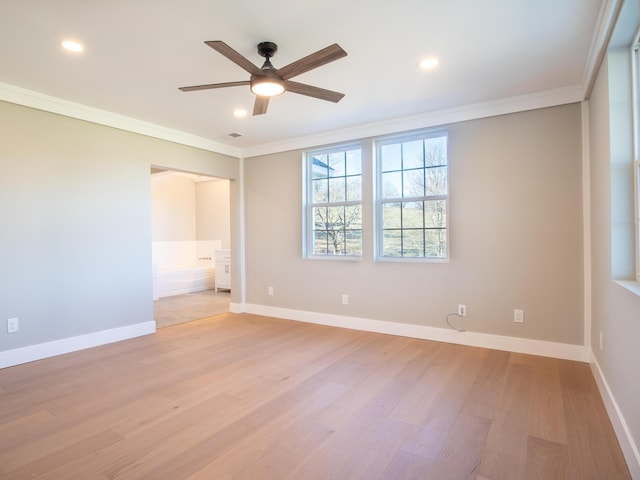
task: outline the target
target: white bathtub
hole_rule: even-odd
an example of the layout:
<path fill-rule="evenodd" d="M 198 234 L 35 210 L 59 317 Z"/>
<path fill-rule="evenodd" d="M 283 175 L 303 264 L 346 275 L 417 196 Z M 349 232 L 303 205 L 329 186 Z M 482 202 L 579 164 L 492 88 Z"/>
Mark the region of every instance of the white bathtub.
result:
<path fill-rule="evenodd" d="M 215 249 L 220 249 L 220 241 L 187 241 L 183 242 L 153 242 L 152 254 L 153 272 L 153 300 L 163 297 L 207 290 L 215 288 Z"/>
<path fill-rule="evenodd" d="M 153 287 L 154 295 L 154 299 L 169 296 L 214 289 L 215 285 L 215 269 L 213 264 L 205 265 L 193 265 L 158 268 L 154 270 Z"/>

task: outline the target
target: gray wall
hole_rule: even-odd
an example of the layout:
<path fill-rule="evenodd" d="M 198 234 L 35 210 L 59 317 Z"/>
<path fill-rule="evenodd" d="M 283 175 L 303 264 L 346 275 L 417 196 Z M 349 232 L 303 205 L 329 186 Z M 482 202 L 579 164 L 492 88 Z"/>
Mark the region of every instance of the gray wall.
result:
<path fill-rule="evenodd" d="M 0 351 L 153 320 L 152 305 L 150 166 L 154 165 L 233 179 L 238 176 L 238 160 L 229 157 L 0 101 L 0 225 Z M 6 318 L 20 318 L 20 332 L 7 335 Z"/>
<path fill-rule="evenodd" d="M 640 445 L 640 382 L 637 377 L 640 364 L 640 298 L 615 281 L 625 279 L 613 274 L 619 268 L 614 268 L 612 258 L 618 258 L 621 252 L 617 251 L 623 243 L 616 242 L 619 211 L 612 207 L 612 199 L 618 192 L 614 190 L 618 184 L 620 160 L 611 154 L 624 146 L 612 145 L 611 133 L 616 107 L 612 108 L 609 100 L 615 97 L 620 86 L 610 82 L 609 72 L 610 62 L 617 62 L 621 59 L 619 51 L 612 53 L 602 66 L 592 95 L 589 101 L 590 115 L 590 168 L 591 186 L 590 190 L 592 271 L 592 349 L 605 378 L 625 419 L 636 445 Z M 627 181 L 632 183 L 632 170 L 627 173 Z M 599 345 L 600 331 L 603 336 L 603 349 Z M 631 145 L 627 144 L 628 156 L 632 154 Z M 627 118 L 627 128 L 631 128 L 631 119 Z M 622 55 L 628 63 L 628 51 Z M 626 257 L 633 259 L 633 251 Z"/>
<path fill-rule="evenodd" d="M 450 263 L 380 263 L 372 260 L 372 210 L 369 202 L 364 207 L 364 255 L 361 261 L 319 260 L 302 260 L 302 170 L 302 152 L 296 151 L 245 159 L 246 285 L 247 303 L 317 312 L 446 328 L 445 316 L 463 302 L 468 308 L 467 329 L 472 331 L 574 344 L 583 343 L 583 285 L 581 159 L 581 105 L 574 104 L 449 125 L 450 167 Z M 372 199 L 370 139 L 363 142 L 365 198 Z M 525 309 L 525 324 L 513 323 L 514 308 Z M 350 294 L 350 305 L 341 305 L 341 293 Z M 267 296 L 267 286 L 274 286 L 274 296 Z"/>

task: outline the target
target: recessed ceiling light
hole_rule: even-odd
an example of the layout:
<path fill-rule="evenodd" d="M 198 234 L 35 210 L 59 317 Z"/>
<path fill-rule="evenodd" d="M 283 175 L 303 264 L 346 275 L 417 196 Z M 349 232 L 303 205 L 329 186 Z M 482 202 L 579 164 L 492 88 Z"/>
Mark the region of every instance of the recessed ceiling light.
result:
<path fill-rule="evenodd" d="M 234 110 L 233 115 L 238 118 L 242 118 L 246 116 L 247 115 L 247 111 L 244 109 L 239 108 Z"/>
<path fill-rule="evenodd" d="M 439 59 L 435 57 L 426 57 L 420 61 L 418 65 L 420 69 L 425 70 L 429 70 L 434 68 L 438 66 L 439 62 Z"/>
<path fill-rule="evenodd" d="M 61 42 L 61 44 L 63 48 L 69 51 L 78 53 L 83 51 L 85 47 L 81 44 L 77 42 L 70 40 L 65 40 Z"/>

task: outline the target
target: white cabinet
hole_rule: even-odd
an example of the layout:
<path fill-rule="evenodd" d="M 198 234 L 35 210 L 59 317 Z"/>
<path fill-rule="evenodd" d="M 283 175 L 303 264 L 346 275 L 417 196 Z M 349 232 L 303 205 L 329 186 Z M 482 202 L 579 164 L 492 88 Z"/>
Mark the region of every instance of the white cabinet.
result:
<path fill-rule="evenodd" d="M 222 289 L 231 290 L 230 275 L 230 250 L 215 250 L 215 291 Z"/>

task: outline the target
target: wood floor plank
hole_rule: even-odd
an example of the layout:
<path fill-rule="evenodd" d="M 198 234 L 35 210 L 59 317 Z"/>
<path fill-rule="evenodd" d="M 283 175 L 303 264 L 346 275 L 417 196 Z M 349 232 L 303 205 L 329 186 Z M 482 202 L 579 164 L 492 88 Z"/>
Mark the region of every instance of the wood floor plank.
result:
<path fill-rule="evenodd" d="M 437 460 L 444 446 L 450 431 L 453 426 L 453 422 L 447 420 L 436 418 L 427 418 L 424 423 L 419 426 L 414 427 L 414 429 L 407 438 L 401 448 L 402 451 L 415 455 L 420 456 L 433 462 Z"/>
<path fill-rule="evenodd" d="M 321 375 L 323 379 L 350 387 L 355 385 L 374 371 L 381 364 L 385 362 L 389 356 L 406 347 L 411 340 L 404 337 L 388 338 L 373 337 L 371 341 L 353 351 L 332 364 L 326 367 Z"/>
<path fill-rule="evenodd" d="M 100 464 L 100 469 L 109 479 L 138 479 L 161 466 L 180 458 L 188 451 L 215 432 L 225 428 L 234 420 L 243 416 L 243 405 L 238 399 L 228 394 L 221 394 L 199 405 L 153 425 L 143 430 L 137 431 L 124 438 L 124 440 L 110 448 L 104 449 L 104 456 L 109 458 L 108 463 Z M 172 437 L 172 442 L 164 442 L 163 434 Z"/>
<path fill-rule="evenodd" d="M 337 428 L 353 415 L 361 408 L 379 391 L 393 379 L 396 374 L 406 367 L 406 365 L 420 354 L 423 350 L 409 346 L 389 358 L 386 362 L 347 391 L 344 396 L 334 402 L 319 414 L 315 419 L 317 422 L 330 427 Z"/>
<path fill-rule="evenodd" d="M 8 480 L 20 480 L 28 478 L 34 478 L 40 475 L 59 468 L 61 466 L 84 457 L 86 455 L 116 443 L 122 441 L 122 437 L 109 430 L 105 430 L 89 437 L 85 438 L 31 462 L 24 464 L 20 467 L 12 470 L 7 467 L 2 478 Z"/>
<path fill-rule="evenodd" d="M 425 372 L 423 376 L 414 384 L 408 395 L 406 395 L 392 413 L 392 417 L 398 420 L 413 424 L 417 426 L 424 417 L 425 405 L 429 405 L 432 402 L 436 402 L 459 364 L 463 361 L 463 357 L 459 353 L 459 349 L 454 345 L 447 345 L 440 345 L 433 362 Z"/>
<path fill-rule="evenodd" d="M 558 367 L 559 375 L 564 389 L 568 389 L 578 391 L 588 392 L 597 394 L 597 386 L 588 365 L 584 363 L 573 361 L 566 361 L 558 363 Z"/>
<path fill-rule="evenodd" d="M 10 472 L 18 469 L 52 455 L 59 451 L 67 448 L 71 448 L 84 440 L 90 439 L 94 435 L 104 429 L 104 427 L 97 431 L 93 425 L 83 424 L 66 426 L 64 429 L 57 431 L 53 434 L 45 436 L 37 436 L 31 441 L 25 444 L 10 447 L 0 451 L 0 464 L 5 472 Z"/>
<path fill-rule="evenodd" d="M 516 362 L 508 366 L 501 396 L 498 402 L 482 457 L 482 463 L 478 473 L 495 480 L 509 480 L 519 478 L 524 478 L 526 469 L 528 429 L 528 415 L 531 384 L 531 366 Z"/>
<path fill-rule="evenodd" d="M 327 440 L 317 447 L 311 455 L 297 468 L 289 473 L 285 478 L 291 480 L 304 478 L 309 479 L 339 478 L 345 465 L 353 465 L 348 462 L 354 462 L 359 460 L 360 444 L 380 423 L 385 421 L 388 413 L 384 407 L 376 404 L 368 403 L 331 435 Z"/>
<path fill-rule="evenodd" d="M 236 480 L 254 480 L 260 478 L 268 478 L 281 479 L 286 477 L 288 473 L 299 467 L 310 454 L 314 452 L 317 447 L 329 439 L 334 432 L 332 429 L 312 421 L 304 422 L 292 424 L 288 430 L 281 433 L 261 456 L 246 469 L 239 474 L 232 477 Z M 217 475 L 218 470 L 214 472 L 206 472 L 212 474 L 209 476 L 200 476 L 191 480 L 209 480 Z"/>
<path fill-rule="evenodd" d="M 449 377 L 447 378 L 443 388 L 439 395 L 435 397 L 431 396 L 429 401 L 424 404 L 422 416 L 420 419 L 420 424 L 427 418 L 438 418 L 446 420 L 452 423 L 455 421 L 469 395 L 470 390 L 476 380 L 484 359 L 487 353 L 487 349 L 475 348 L 465 348 L 460 352 L 461 362 L 455 366 Z"/>
<path fill-rule="evenodd" d="M 531 436 L 552 442 L 566 445 L 567 437 L 563 403 L 558 366 L 558 361 L 554 359 L 541 357 L 533 357 L 532 372 L 532 381 L 528 425 L 528 432 Z"/>
<path fill-rule="evenodd" d="M 299 442 L 310 434 L 310 439 L 322 439 L 331 433 L 331 428 L 321 427 L 310 420 L 316 413 L 344 394 L 345 386 L 329 383 L 323 383 L 319 390 L 309 390 L 310 395 L 305 395 L 300 392 L 296 401 L 291 403 L 290 407 L 285 414 L 264 423 L 239 439 L 232 449 L 227 450 L 194 473 L 190 478 L 209 479 L 215 477 L 218 472 L 224 471 L 237 478 L 247 470 L 266 457 L 267 462 L 262 461 L 263 466 L 272 462 L 272 456 L 273 452 L 288 446 L 287 450 L 294 450 L 303 446 Z M 286 441 L 292 438 L 297 440 L 293 443 Z M 307 449 L 312 446 L 307 444 Z M 267 471 L 273 467 L 269 466 Z"/>
<path fill-rule="evenodd" d="M 563 388 L 563 395 L 565 406 L 565 414 L 567 425 L 568 448 L 572 479 L 591 479 L 602 478 L 629 479 L 630 475 L 626 465 L 622 460 L 622 453 L 612 428 L 606 417 L 601 398 L 585 389 L 577 390 L 570 388 Z M 572 383 L 572 387 L 577 385 Z"/>
<path fill-rule="evenodd" d="M 510 354 L 504 351 L 490 350 L 487 354 L 483 361 L 475 381 L 468 395 L 462 408 L 462 412 L 466 414 L 485 418 L 492 419 L 502 389 Z"/>
<path fill-rule="evenodd" d="M 529 436 L 527 446 L 527 456 L 526 479 L 529 480 L 548 479 L 553 480 L 570 480 L 570 469 L 568 451 L 566 444 L 561 444 Z"/>
<path fill-rule="evenodd" d="M 143 473 L 139 468 L 125 476 L 119 475 L 114 478 L 123 479 L 144 479 L 175 478 L 191 475 L 229 450 L 241 444 L 246 436 L 257 430 L 268 427 L 296 407 L 301 398 L 310 398 L 326 388 L 326 382 L 322 382 L 312 378 L 304 381 L 293 389 L 290 389 L 266 403 L 262 403 L 261 399 L 255 399 L 253 403 L 261 406 L 247 409 L 246 414 L 237 418 L 234 422 L 228 424 L 222 428 L 209 429 L 208 435 L 205 431 L 201 436 L 185 435 L 185 439 L 190 442 L 189 448 L 181 450 L 178 455 L 165 459 L 150 469 L 145 468 Z"/>
<path fill-rule="evenodd" d="M 447 440 L 436 462 L 426 478 L 436 480 L 447 478 L 460 480 L 469 479 L 475 479 L 478 473 L 486 440 L 491 426 L 491 421 L 485 418 L 471 416 L 464 414 L 460 414 L 448 435 Z"/>
<path fill-rule="evenodd" d="M 426 458 L 403 451 L 398 451 L 390 463 L 382 474 L 380 478 L 386 480 L 413 480 L 427 478 L 435 462 Z"/>
<path fill-rule="evenodd" d="M 363 347 L 373 341 L 374 337 L 365 332 L 358 332 L 347 330 L 345 335 L 343 332 L 322 332 L 325 339 L 326 348 L 324 353 L 314 360 L 313 363 L 326 367 L 332 366 L 338 361 L 351 354 L 355 349 Z"/>
<path fill-rule="evenodd" d="M 40 435 L 42 430 L 48 425 L 56 421 L 55 417 L 46 411 L 42 410 L 29 414 L 7 423 L 0 425 L 0 429 L 3 434 L 0 438 L 0 452 L 4 451 L 10 448 L 14 448 L 27 442 L 36 435 Z"/>
<path fill-rule="evenodd" d="M 228 314 L 167 328 L 151 335 L 0 370 L 0 477 L 45 480 L 92 479 L 100 480 L 221 479 L 247 480 L 256 478 L 299 479 L 351 478 L 382 479 L 466 478 L 480 480 L 532 478 L 608 479 L 631 478 L 588 364 L 336 328 L 246 314 Z"/>
<path fill-rule="evenodd" d="M 389 467 L 400 447 L 407 437 L 411 426 L 403 422 L 390 418 L 385 418 L 380 422 L 375 424 L 360 441 L 357 449 L 352 449 L 352 453 L 340 469 L 339 477 L 366 480 L 371 480 L 383 477 L 382 473 Z"/>
<path fill-rule="evenodd" d="M 164 462 L 179 454 L 183 449 L 188 448 L 193 440 L 208 435 L 209 430 L 231 421 L 229 417 L 242 411 L 242 407 L 235 398 L 229 395 L 221 395 L 215 398 L 207 400 L 188 410 L 151 422 L 143 428 L 123 437 L 121 441 L 95 451 L 83 458 L 79 458 L 58 469 L 57 474 L 51 477 L 44 474 L 43 478 L 91 478 L 94 473 L 99 472 L 109 478 L 115 478 L 120 475 L 125 476 L 139 468 L 150 469 L 158 462 Z M 219 412 L 213 416 L 211 412 Z"/>

